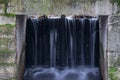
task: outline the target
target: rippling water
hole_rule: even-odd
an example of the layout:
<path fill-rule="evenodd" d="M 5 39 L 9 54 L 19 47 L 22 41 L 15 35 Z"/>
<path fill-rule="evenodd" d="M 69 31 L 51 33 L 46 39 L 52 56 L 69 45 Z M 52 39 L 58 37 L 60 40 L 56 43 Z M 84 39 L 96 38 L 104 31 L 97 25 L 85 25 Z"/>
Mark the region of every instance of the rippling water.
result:
<path fill-rule="evenodd" d="M 33 67 L 34 68 L 30 68 L 26 70 L 25 77 L 26 79 L 24 80 L 101 80 L 99 70 L 99 68 L 86 67 L 72 68 L 73 69 L 66 68 L 62 70 L 59 70 L 55 68 L 47 68 Z"/>

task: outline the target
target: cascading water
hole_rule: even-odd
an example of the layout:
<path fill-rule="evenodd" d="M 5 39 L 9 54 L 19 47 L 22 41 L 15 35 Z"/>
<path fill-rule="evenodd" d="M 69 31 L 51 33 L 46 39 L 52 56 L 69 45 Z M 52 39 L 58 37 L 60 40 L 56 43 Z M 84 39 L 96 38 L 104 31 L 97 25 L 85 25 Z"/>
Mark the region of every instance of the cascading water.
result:
<path fill-rule="evenodd" d="M 67 18 L 41 18 L 33 19 L 31 18 L 27 19 L 26 39 L 26 67 L 24 75 L 24 80 L 101 80 L 99 68 L 99 29 L 98 18 L 69 18 L 65 17 Z"/>

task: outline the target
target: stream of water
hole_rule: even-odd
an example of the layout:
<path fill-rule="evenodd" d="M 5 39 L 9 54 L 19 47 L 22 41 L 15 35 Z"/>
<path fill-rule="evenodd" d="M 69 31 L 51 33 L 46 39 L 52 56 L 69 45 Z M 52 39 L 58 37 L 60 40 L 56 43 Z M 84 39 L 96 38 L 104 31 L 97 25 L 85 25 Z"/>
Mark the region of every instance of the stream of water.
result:
<path fill-rule="evenodd" d="M 24 75 L 24 80 L 101 80 L 100 72 L 99 67 L 99 25 L 98 18 L 68 18 L 70 17 L 63 18 L 59 18 L 55 17 L 57 18 L 40 18 L 42 19 L 36 18 L 29 18 L 27 19 L 26 30 L 26 69 Z"/>

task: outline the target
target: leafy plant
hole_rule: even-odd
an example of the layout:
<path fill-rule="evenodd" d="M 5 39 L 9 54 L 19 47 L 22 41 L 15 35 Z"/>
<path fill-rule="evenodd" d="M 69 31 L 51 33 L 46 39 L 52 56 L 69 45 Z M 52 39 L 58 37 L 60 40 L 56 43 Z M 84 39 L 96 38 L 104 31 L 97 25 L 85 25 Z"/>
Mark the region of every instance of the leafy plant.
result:
<path fill-rule="evenodd" d="M 120 0 L 111 0 L 112 3 L 117 3 L 118 6 L 120 6 Z"/>
<path fill-rule="evenodd" d="M 109 74 L 110 80 L 118 80 L 117 76 L 115 76 L 115 74 L 118 70 L 118 68 L 111 66 L 113 67 L 109 67 Z"/>

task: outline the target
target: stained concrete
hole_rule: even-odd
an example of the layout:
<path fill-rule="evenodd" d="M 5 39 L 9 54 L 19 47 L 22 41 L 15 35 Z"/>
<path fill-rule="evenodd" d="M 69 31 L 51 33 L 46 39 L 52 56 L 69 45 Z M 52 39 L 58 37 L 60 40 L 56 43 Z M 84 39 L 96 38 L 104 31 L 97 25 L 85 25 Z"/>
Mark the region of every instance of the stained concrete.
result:
<path fill-rule="evenodd" d="M 120 52 L 120 16 L 111 16 L 110 18 L 109 16 L 108 30 L 108 51 L 118 53 Z"/>
<path fill-rule="evenodd" d="M 59 15 L 63 14 L 68 15 L 90 15 L 94 16 L 103 15 L 108 15 L 115 14 L 117 12 L 117 8 L 116 5 L 111 5 L 113 4 L 109 1 L 111 0 L 10 0 L 10 1 L 7 7 L 7 11 L 8 13 L 19 14 L 31 14 L 44 15 L 42 14 L 51 15 Z M 0 7 L 2 8 L 0 12 L 0 13 L 4 13 L 4 6 Z"/>
<path fill-rule="evenodd" d="M 118 68 L 118 71 L 114 72 L 113 75 L 114 77 L 117 76 L 117 80 L 119 80 L 120 78 L 120 74 L 119 76 L 120 72 L 120 16 L 118 15 L 111 15 L 113 16 L 109 16 L 108 20 L 107 31 L 107 47 L 105 48 L 107 48 L 106 52 L 108 56 L 108 70 L 109 68 L 109 67 Z"/>
<path fill-rule="evenodd" d="M 12 24 L 15 24 L 15 19 L 14 17 L 0 16 L 0 80 L 14 80 L 16 68 L 15 65 L 15 56 L 16 58 L 15 51 L 15 25 Z M 7 24 L 9 25 L 6 25 Z"/>

